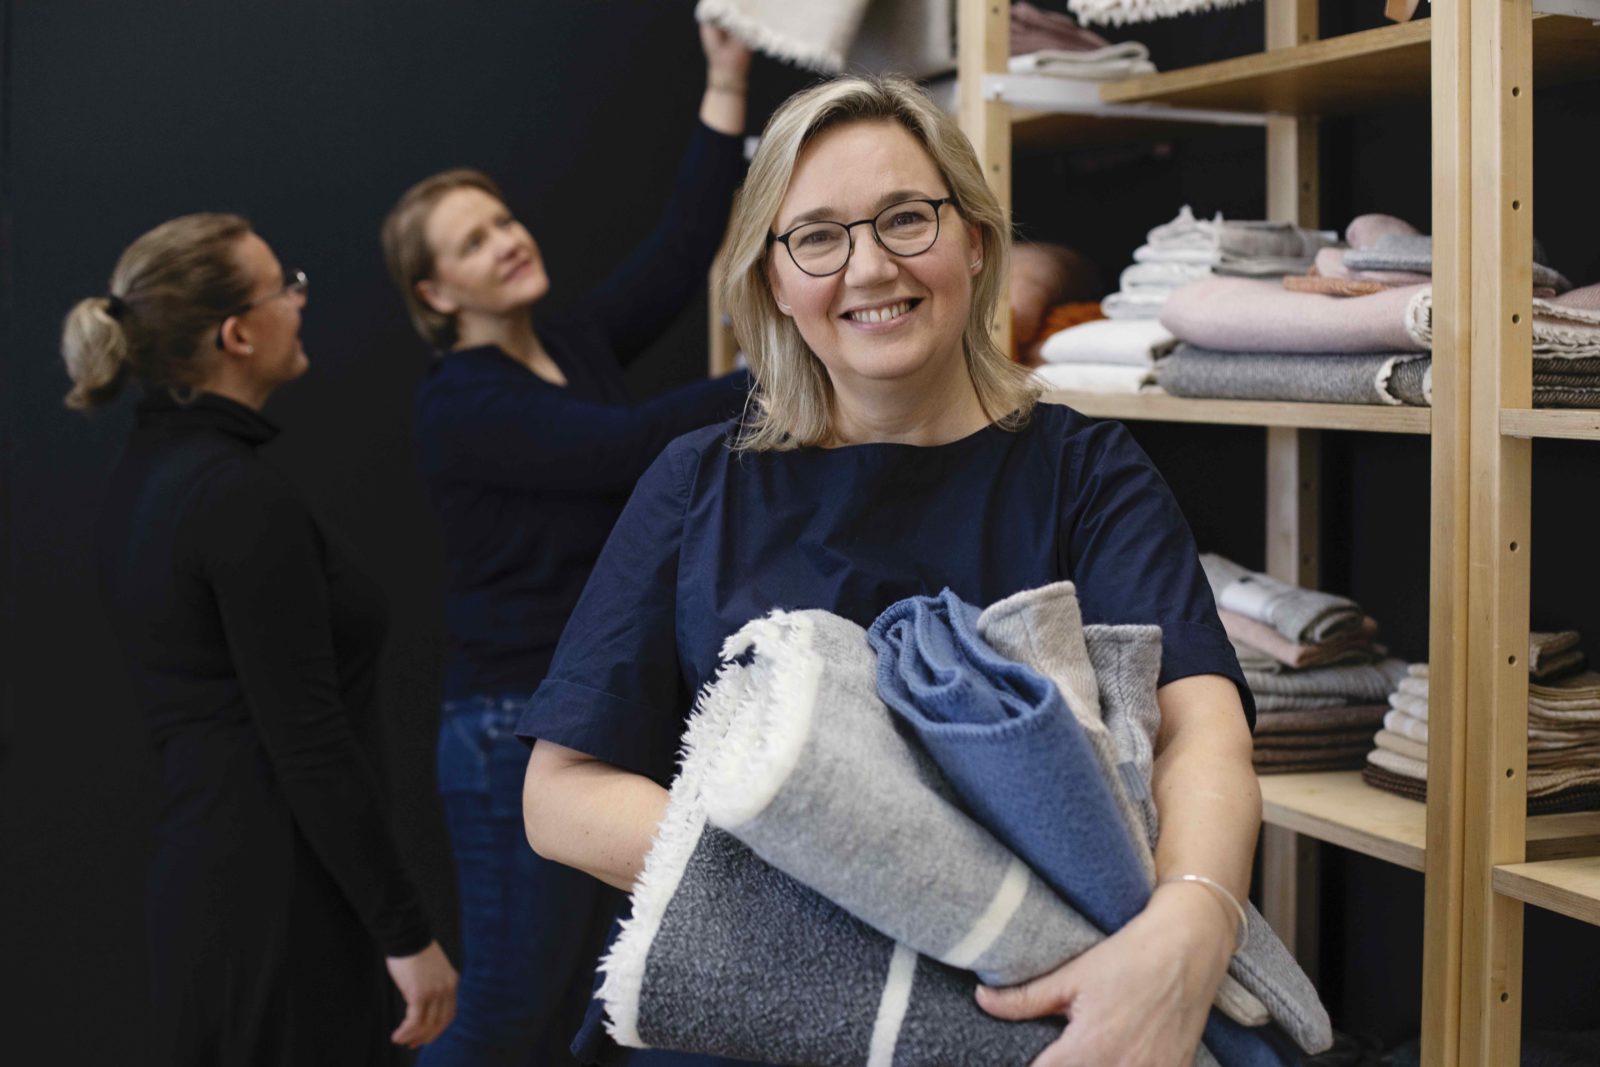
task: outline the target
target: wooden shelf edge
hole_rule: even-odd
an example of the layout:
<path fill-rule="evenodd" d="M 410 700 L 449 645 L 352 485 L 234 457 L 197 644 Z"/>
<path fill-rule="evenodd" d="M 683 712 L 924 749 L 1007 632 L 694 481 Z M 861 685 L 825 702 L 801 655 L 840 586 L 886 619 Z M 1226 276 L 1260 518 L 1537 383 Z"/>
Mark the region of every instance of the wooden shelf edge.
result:
<path fill-rule="evenodd" d="M 1519 409 L 1507 408 L 1501 410 L 1500 425 L 1502 435 L 1521 438 L 1555 438 L 1589 440 L 1600 440 L 1600 410 L 1586 409 Z"/>
<path fill-rule="evenodd" d="M 1367 786 L 1357 771 L 1259 776 L 1265 822 L 1419 872 L 1424 869 L 1426 822 L 1426 805 Z"/>
<path fill-rule="evenodd" d="M 1064 404 L 1090 417 L 1226 425 L 1246 425 L 1429 435 L 1431 431 L 1431 409 L 1369 405 L 1313 404 L 1282 402 L 1190 399 L 1158 394 L 1089 394 L 1050 390 L 1041 395 L 1045 402 Z"/>
<path fill-rule="evenodd" d="M 1493 887 L 1497 893 L 1595 925 L 1600 925 L 1600 856 L 1590 856 L 1495 866 L 1493 873 Z"/>

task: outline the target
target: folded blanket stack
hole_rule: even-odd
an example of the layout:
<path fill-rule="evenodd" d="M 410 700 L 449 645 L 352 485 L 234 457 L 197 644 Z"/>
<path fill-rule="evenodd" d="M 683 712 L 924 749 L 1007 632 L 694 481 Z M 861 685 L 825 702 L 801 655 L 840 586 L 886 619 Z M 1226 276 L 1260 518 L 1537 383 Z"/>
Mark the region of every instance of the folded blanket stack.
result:
<path fill-rule="evenodd" d="M 1387 657 L 1376 640 L 1378 624 L 1349 599 L 1302 588 L 1246 569 L 1216 554 L 1202 554 L 1201 561 L 1218 606 L 1220 618 L 1236 650 L 1257 705 L 1254 761 L 1259 774 L 1360 768 L 1371 747 L 1371 733 L 1388 710 L 1385 701 L 1404 676 L 1406 664 Z"/>
<path fill-rule="evenodd" d="M 1152 385 L 1155 361 L 1175 344 L 1175 338 L 1156 321 L 1138 319 L 1103 319 L 1076 325 L 1051 334 L 1040 347 L 1039 356 L 1045 363 L 1035 370 L 1036 377 L 1049 389 L 1096 393 L 1136 393 Z"/>
<path fill-rule="evenodd" d="M 1071 17 L 1059 12 L 1042 10 L 1022 0 L 1011 6 L 1011 21 L 1009 70 L 1014 73 L 1033 73 L 1084 81 L 1109 81 L 1157 71 L 1144 44 L 1132 41 L 1115 44 L 1081 26 Z"/>
<path fill-rule="evenodd" d="M 1531 632 L 1528 657 L 1529 671 L 1527 791 L 1529 813 L 1549 813 L 1600 809 L 1600 673 L 1587 670 L 1577 631 Z M 1373 786 L 1420 800 L 1426 799 L 1429 722 L 1429 665 L 1414 664 L 1389 699 L 1389 707 L 1362 772 L 1365 780 Z"/>
<path fill-rule="evenodd" d="M 825 611 L 775 612 L 729 637 L 718 677 L 702 691 L 684 739 L 682 767 L 633 898 L 632 915 L 602 966 L 608 1029 L 620 1043 L 807 1064 L 1026 1064 L 1061 1032 L 1061 1020 L 1003 1023 L 979 1011 L 971 994 L 977 978 L 1004 984 L 1044 973 L 1096 943 L 1140 907 L 1151 883 L 1156 828 L 1148 781 L 1159 710 L 1155 697 L 1161 641 L 1156 627 L 1082 627 L 1070 582 L 1012 597 L 981 614 L 949 594 L 897 604 L 868 632 Z M 1269 1066 L 1300 1061 L 1289 1040 L 1308 1052 L 1328 1048 L 1332 1033 L 1315 991 L 1256 911 L 1249 910 L 1250 942 L 1229 967 L 1196 1062 Z"/>
<path fill-rule="evenodd" d="M 1182 397 L 1332 403 L 1431 406 L 1431 241 L 1399 218 L 1368 214 L 1353 221 L 1346 231 L 1349 248 L 1320 248 L 1308 273 L 1274 282 L 1213 278 L 1192 283 L 1168 295 L 1159 319 L 1181 343 L 1153 371 L 1157 383 L 1165 392 Z M 1534 406 L 1600 407 L 1600 285 L 1574 290 L 1559 272 L 1535 262 L 1532 317 Z"/>
<path fill-rule="evenodd" d="M 1157 318 L 1167 298 L 1175 289 L 1213 274 L 1270 277 L 1305 272 L 1319 249 L 1335 244 L 1335 233 L 1307 230 L 1284 224 L 1251 220 L 1224 220 L 1220 214 L 1209 220 L 1197 219 L 1186 204 L 1176 218 L 1149 231 L 1146 243 L 1134 251 L 1134 263 L 1122 273 L 1118 289 L 1101 304 L 1109 318 Z"/>

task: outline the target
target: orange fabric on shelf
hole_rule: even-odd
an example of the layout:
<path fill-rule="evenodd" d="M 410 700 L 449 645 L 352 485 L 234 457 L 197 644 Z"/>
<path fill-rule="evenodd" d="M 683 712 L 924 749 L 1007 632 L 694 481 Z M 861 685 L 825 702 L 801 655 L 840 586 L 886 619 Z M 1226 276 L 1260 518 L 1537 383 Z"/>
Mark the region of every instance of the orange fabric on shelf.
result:
<path fill-rule="evenodd" d="M 1012 359 L 1028 366 L 1035 366 L 1041 363 L 1038 353 L 1043 341 L 1052 335 L 1073 326 L 1105 318 L 1098 302 L 1076 302 L 1055 306 L 1046 314 L 1039 330 L 1032 338 L 1019 338 L 1013 330 Z"/>

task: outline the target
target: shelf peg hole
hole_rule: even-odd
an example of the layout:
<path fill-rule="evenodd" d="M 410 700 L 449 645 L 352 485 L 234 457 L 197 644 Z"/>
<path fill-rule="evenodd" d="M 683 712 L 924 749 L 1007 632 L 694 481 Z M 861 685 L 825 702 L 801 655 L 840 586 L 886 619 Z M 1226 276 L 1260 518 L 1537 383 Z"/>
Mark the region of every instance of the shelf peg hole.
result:
<path fill-rule="evenodd" d="M 1512 324 L 1520 324 L 1520 314 L 1514 313 L 1511 318 Z"/>
<path fill-rule="evenodd" d="M 1499 997 L 1500 1002 L 1503 1004 L 1509 1002 L 1509 993 L 1505 992 L 1502 992 Z"/>
<path fill-rule="evenodd" d="M 1520 86 L 1513 86 L 1511 90 L 1511 95 L 1514 97 L 1520 97 Z"/>
<path fill-rule="evenodd" d="M 1512 209 L 1516 211 L 1520 210 L 1520 200 L 1513 199 L 1512 204 Z"/>
<path fill-rule="evenodd" d="M 1508 656 L 1508 665 L 1516 665 L 1516 654 L 1512 654 Z"/>
<path fill-rule="evenodd" d="M 1519 546 L 1517 541 L 1512 541 L 1509 545 L 1509 551 L 1514 552 L 1518 551 Z"/>
<path fill-rule="evenodd" d="M 1505 778 L 1510 779 L 1514 777 L 1514 769 L 1508 767 L 1505 772 Z"/>

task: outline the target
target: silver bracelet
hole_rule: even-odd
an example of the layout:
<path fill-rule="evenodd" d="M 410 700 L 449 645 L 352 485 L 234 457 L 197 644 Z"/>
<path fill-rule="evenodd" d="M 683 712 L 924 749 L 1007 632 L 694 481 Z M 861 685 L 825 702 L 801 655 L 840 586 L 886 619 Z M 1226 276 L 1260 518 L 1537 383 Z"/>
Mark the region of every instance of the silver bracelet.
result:
<path fill-rule="evenodd" d="M 1199 884 L 1213 891 L 1227 902 L 1237 914 L 1239 922 L 1236 947 L 1233 951 L 1235 956 L 1247 946 L 1249 937 L 1248 916 L 1243 905 L 1225 886 L 1207 876 L 1195 874 L 1182 874 L 1171 876 L 1163 880 L 1162 885 L 1177 882 L 1187 882 Z"/>

